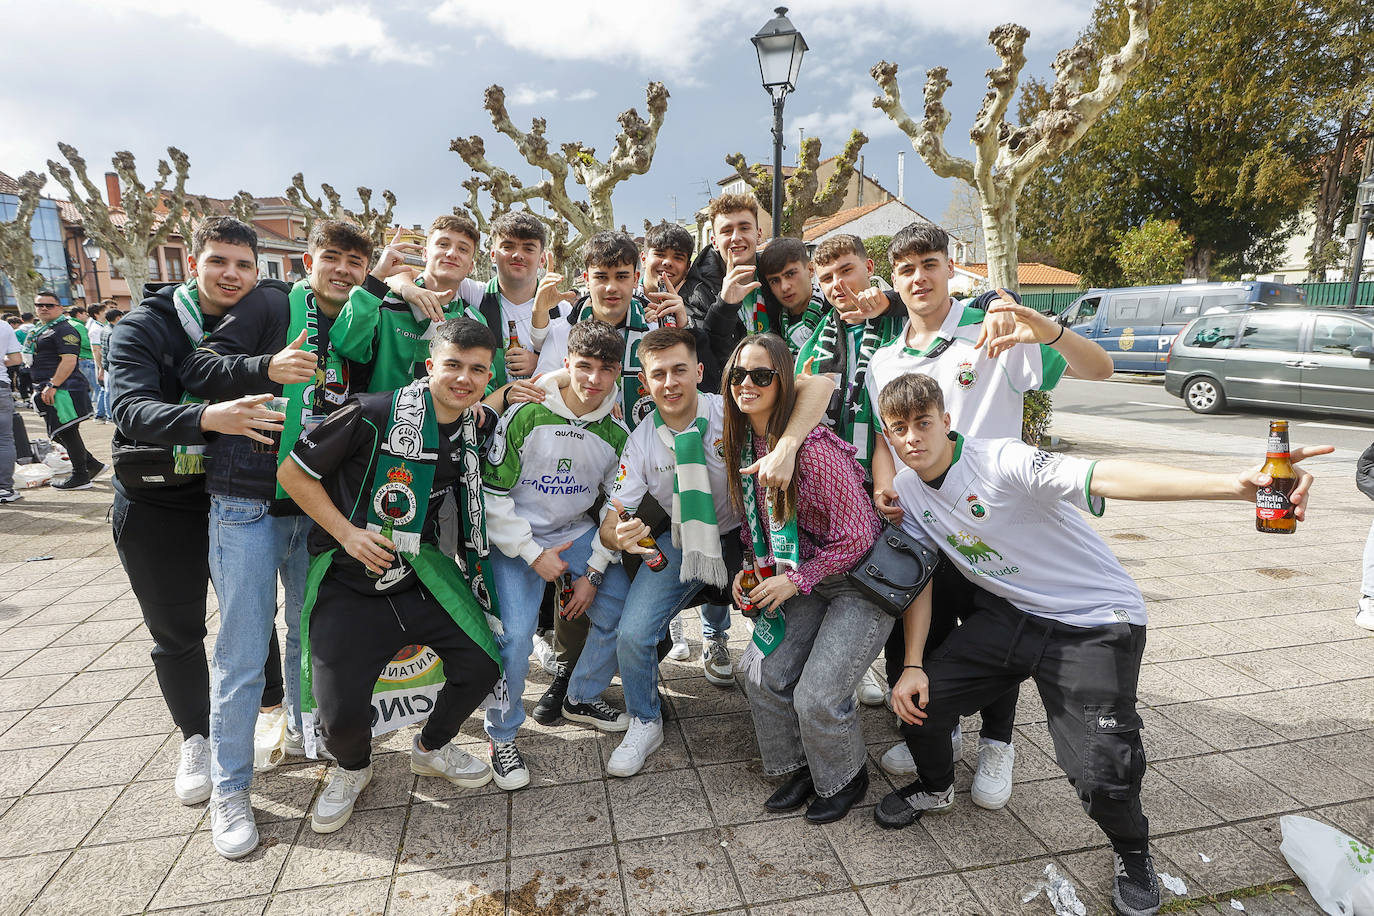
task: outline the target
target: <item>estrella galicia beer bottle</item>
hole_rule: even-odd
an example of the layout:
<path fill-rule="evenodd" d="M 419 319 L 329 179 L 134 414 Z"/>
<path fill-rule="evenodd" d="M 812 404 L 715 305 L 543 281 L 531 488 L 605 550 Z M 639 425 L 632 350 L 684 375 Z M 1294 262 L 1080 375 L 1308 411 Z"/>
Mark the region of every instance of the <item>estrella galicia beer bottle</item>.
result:
<path fill-rule="evenodd" d="M 517 325 L 515 320 L 508 320 L 508 349 L 514 349 L 520 347 L 517 330 Z"/>
<path fill-rule="evenodd" d="M 659 322 L 661 327 L 669 328 L 673 328 L 677 327 L 677 318 L 673 315 L 669 314 L 663 316 Z M 664 275 L 660 273 L 657 286 L 657 291 L 661 293 L 667 292 L 667 286 Z"/>
<path fill-rule="evenodd" d="M 1295 532 L 1297 522 L 1289 496 L 1296 483 L 1296 474 L 1291 463 L 1287 420 L 1271 420 L 1265 462 L 1260 471 L 1271 478 L 1270 485 L 1259 488 L 1256 499 L 1256 530 L 1260 532 L 1290 534 Z"/>
<path fill-rule="evenodd" d="M 651 534 L 647 533 L 637 543 L 641 546 L 654 552 L 646 555 L 642 555 L 644 564 L 651 570 L 657 572 L 667 568 L 667 558 L 657 546 L 656 541 Z M 629 522 L 634 517 L 626 510 L 622 509 L 619 514 L 621 521 Z"/>
<path fill-rule="evenodd" d="M 740 588 L 744 598 L 740 605 L 741 613 L 746 617 L 756 617 L 758 613 L 758 608 L 749 597 L 749 593 L 760 583 L 758 577 L 752 565 L 744 569 L 740 583 Z"/>
<path fill-rule="evenodd" d="M 394 530 L 394 523 L 392 517 L 388 516 L 383 519 L 380 535 L 390 540 Z M 383 568 L 383 572 L 375 572 L 369 568 L 365 568 L 365 571 L 370 578 L 376 579 L 380 579 L 386 569 L 390 568 L 391 563 L 388 566 Z"/>
<path fill-rule="evenodd" d="M 559 575 L 557 580 L 558 596 L 558 610 L 561 615 L 567 606 L 572 600 L 574 595 L 573 588 L 573 581 L 570 573 L 565 572 Z"/>

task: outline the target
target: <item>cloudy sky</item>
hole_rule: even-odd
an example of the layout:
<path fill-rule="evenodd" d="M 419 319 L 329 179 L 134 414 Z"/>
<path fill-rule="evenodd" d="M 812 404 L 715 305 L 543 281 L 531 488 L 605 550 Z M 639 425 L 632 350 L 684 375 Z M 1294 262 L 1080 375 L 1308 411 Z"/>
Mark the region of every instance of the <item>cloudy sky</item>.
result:
<path fill-rule="evenodd" d="M 393 189 L 399 199 L 398 222 L 425 223 L 466 196 L 460 184 L 471 172 L 448 144 L 454 136 L 482 135 L 490 159 L 532 182 L 540 177 L 492 127 L 482 107 L 483 90 L 493 82 L 505 86 L 512 119 L 523 128 L 536 116 L 546 118 L 551 141 L 582 140 L 604 159 L 614 143 L 616 114 L 633 105 L 643 114 L 647 82 L 663 80 L 672 96 L 651 172 L 617 186 L 616 219 L 635 230 L 646 217 L 690 216 L 729 171 L 722 159 L 738 149 L 752 160 L 771 159 L 771 111 L 749 37 L 772 16 L 770 5 L 703 0 L 693 2 L 494 0 L 316 0 L 54 0 L 25 4 L 10 0 L 3 5 L 7 39 L 0 69 L 0 170 L 16 176 L 57 156 L 56 140 L 74 143 L 98 175 L 118 148 L 133 151 L 146 175 L 170 144 L 189 153 L 193 191 L 223 198 L 243 188 L 257 195 L 280 194 L 298 170 L 313 187 L 325 180 L 352 197 L 356 185 Z M 985 89 L 984 71 L 997 62 L 985 39 L 991 26 L 1015 20 L 1032 29 L 1026 74 L 1048 76 L 1050 59 L 1088 23 L 1089 0 L 1043 0 L 1031 20 L 1022 1 L 917 4 L 906 0 L 798 0 L 788 14 L 809 44 L 796 92 L 787 100 L 785 163 L 795 156 L 799 128 L 823 140 L 823 155 L 838 153 L 851 128 L 867 132 L 866 171 L 895 193 L 898 150 L 906 150 L 906 202 L 937 220 L 950 200 L 951 183 L 931 174 L 884 115 L 869 105 L 876 89 L 867 71 L 879 58 L 898 62 L 906 107 L 919 118 L 921 81 L 928 66 L 945 65 L 954 83 L 945 100 L 954 115 L 946 140 L 954 153 L 968 150 L 967 130 Z"/>

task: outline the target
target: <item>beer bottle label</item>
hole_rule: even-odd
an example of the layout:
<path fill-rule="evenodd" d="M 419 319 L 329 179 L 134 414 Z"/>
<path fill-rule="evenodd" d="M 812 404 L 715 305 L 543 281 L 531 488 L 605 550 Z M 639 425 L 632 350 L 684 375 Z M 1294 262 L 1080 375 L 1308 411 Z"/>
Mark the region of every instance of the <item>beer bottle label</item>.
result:
<path fill-rule="evenodd" d="M 1286 435 L 1271 435 L 1268 438 L 1266 452 L 1270 455 L 1289 455 L 1290 449 Z"/>
<path fill-rule="evenodd" d="M 1264 520 L 1279 520 L 1292 518 L 1293 508 L 1288 496 L 1295 484 L 1291 478 L 1275 478 L 1271 485 L 1259 488 L 1256 499 L 1256 509 L 1257 517 Z"/>

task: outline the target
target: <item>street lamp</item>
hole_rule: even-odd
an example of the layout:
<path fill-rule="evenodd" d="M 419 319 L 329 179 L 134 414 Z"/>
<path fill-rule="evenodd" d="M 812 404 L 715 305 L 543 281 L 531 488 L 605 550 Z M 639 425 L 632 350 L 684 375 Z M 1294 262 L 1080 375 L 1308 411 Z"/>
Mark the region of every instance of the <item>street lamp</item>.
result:
<path fill-rule="evenodd" d="M 773 99 L 774 115 L 773 137 L 774 141 L 774 166 L 772 180 L 772 200 L 773 238 L 779 237 L 782 218 L 783 203 L 782 182 L 783 112 L 785 96 L 794 89 L 804 53 L 808 48 L 804 39 L 786 17 L 787 7 L 777 7 L 775 17 L 767 23 L 751 39 L 756 48 L 763 86 Z"/>
<path fill-rule="evenodd" d="M 102 299 L 99 281 L 98 260 L 101 254 L 101 250 L 96 240 L 88 236 L 82 243 L 82 249 L 90 263 L 96 290 L 96 302 L 100 302 Z"/>

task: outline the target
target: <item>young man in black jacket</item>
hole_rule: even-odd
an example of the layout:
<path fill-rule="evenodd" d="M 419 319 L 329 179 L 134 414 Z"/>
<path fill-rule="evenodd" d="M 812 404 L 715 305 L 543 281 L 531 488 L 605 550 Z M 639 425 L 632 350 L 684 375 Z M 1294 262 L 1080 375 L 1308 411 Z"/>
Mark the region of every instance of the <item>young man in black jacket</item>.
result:
<path fill-rule="evenodd" d="M 44 289 L 35 297 L 35 307 L 39 323 L 25 338 L 24 351 L 33 355 L 31 370 L 35 392 L 35 407 L 43 417 L 49 436 L 65 448 L 72 465 L 71 476 L 51 486 L 59 490 L 91 489 L 93 478 L 105 469 L 105 465 L 87 451 L 79 430 L 80 423 L 92 417 L 90 387 L 78 366 L 84 328 L 80 329 L 63 314 L 61 303 L 53 292 Z"/>
<path fill-rule="evenodd" d="M 372 249 L 371 240 L 354 225 L 338 220 L 317 220 L 311 229 L 305 263 L 310 276 L 288 289 L 283 284 L 259 285 L 180 366 L 181 381 L 193 395 L 217 401 L 266 390 L 277 396 L 286 416 L 279 441 L 265 445 L 241 436 L 220 437 L 207 451 L 207 490 L 210 494 L 211 577 L 220 601 L 221 624 L 212 660 L 211 713 L 212 840 L 219 854 L 231 859 L 249 854 L 259 842 L 248 792 L 254 768 L 254 731 L 261 708 L 264 660 L 274 636 L 276 596 L 274 569 L 279 573 L 285 593 L 287 640 L 284 656 L 286 709 L 277 714 L 277 725 L 285 725 L 287 752 L 303 752 L 299 703 L 300 621 L 308 562 L 306 539 L 311 524 L 277 485 L 276 468 L 303 432 L 313 428 L 348 398 L 355 370 L 328 345 L 333 322 L 356 287 L 364 281 Z"/>
<path fill-rule="evenodd" d="M 113 443 L 115 458 L 113 537 L 154 645 L 151 655 L 162 693 L 183 740 L 174 789 L 179 801 L 188 805 L 205 801 L 211 793 L 209 750 L 209 675 L 204 647 L 207 591 L 209 586 L 208 498 L 199 459 L 211 433 L 242 436 L 265 442 L 267 432 L 280 429 L 283 416 L 267 408 L 267 393 L 210 405 L 185 395 L 175 367 L 251 288 L 256 275 L 256 233 L 247 225 L 227 216 L 204 221 L 192 237 L 188 284 L 150 287 L 143 302 L 110 335 L 105 356 L 116 428 Z M 279 672 L 280 660 L 269 657 L 267 667 Z"/>

